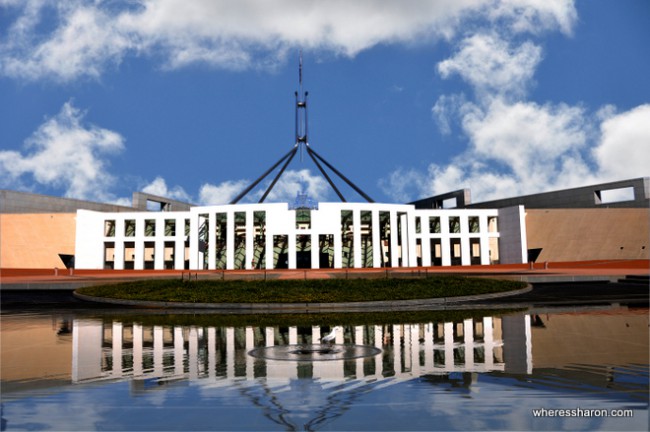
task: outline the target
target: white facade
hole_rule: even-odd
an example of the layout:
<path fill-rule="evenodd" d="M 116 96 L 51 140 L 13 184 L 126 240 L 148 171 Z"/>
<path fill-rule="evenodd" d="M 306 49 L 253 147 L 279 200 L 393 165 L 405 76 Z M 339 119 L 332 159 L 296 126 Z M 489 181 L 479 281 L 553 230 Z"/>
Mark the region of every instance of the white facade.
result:
<path fill-rule="evenodd" d="M 194 207 L 183 212 L 119 212 L 111 213 L 82 210 L 77 211 L 75 266 L 80 269 L 188 269 L 192 270 L 306 268 L 361 268 L 439 266 L 525 262 L 525 222 L 523 206 L 504 209 L 454 209 L 420 210 L 411 205 L 367 203 L 321 203 L 317 209 L 290 209 L 286 203 Z M 516 226 L 504 226 L 504 219 L 517 221 Z"/>

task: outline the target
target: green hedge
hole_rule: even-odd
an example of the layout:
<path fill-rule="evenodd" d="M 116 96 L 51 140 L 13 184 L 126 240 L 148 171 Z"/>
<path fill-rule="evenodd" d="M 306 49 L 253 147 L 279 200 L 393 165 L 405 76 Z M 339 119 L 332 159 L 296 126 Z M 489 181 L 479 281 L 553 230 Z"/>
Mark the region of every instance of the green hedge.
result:
<path fill-rule="evenodd" d="M 109 285 L 82 288 L 77 291 L 90 296 L 149 301 L 211 303 L 320 303 L 405 300 L 473 295 L 509 291 L 522 288 L 527 284 L 522 282 L 457 276 L 435 276 L 437 277 L 400 279 L 319 279 L 299 280 L 233 281 L 201 280 L 197 281 L 157 280 L 135 281 Z"/>

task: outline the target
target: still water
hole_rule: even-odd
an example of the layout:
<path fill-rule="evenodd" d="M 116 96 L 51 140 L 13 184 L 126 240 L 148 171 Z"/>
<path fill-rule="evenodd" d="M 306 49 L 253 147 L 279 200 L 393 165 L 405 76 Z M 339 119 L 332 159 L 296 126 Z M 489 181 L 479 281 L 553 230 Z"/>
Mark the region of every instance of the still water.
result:
<path fill-rule="evenodd" d="M 554 309 L 542 311 L 462 311 L 424 314 L 350 315 L 349 322 L 327 322 L 328 316 L 286 316 L 286 323 L 262 322 L 260 317 L 234 318 L 212 315 L 164 315 L 127 311 L 11 311 L 1 314 L 2 430 L 454 430 L 648 430 L 648 331 L 648 308 L 607 307 Z M 340 325 L 323 356 L 305 349 L 321 346 L 320 339 Z M 328 356 L 339 347 L 355 347 L 357 355 L 345 357 Z M 273 357 L 282 351 L 294 353 L 294 358 Z M 537 418 L 534 413 L 538 409 L 547 416 Z"/>

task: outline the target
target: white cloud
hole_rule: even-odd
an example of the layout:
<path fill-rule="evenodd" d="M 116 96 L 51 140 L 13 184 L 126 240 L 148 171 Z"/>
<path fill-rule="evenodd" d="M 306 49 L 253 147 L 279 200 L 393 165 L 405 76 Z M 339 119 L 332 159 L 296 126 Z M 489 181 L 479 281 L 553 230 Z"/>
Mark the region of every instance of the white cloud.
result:
<path fill-rule="evenodd" d="M 596 183 L 650 175 L 650 105 L 643 105 L 605 119 L 600 118 L 602 111 L 592 116 L 582 108 L 565 105 L 539 105 L 533 102 L 508 103 L 496 98 L 485 109 L 469 103 L 464 108 L 462 127 L 470 142 L 468 149 L 457 156 L 447 165 L 431 164 L 426 173 L 414 170 L 398 169 L 381 183 L 383 190 L 393 198 L 402 202 L 470 187 L 474 202 Z M 604 111 L 611 112 L 611 106 Z"/>
<path fill-rule="evenodd" d="M 468 149 L 453 160 L 450 166 L 430 165 L 427 182 L 421 184 L 420 193 L 428 194 L 441 193 L 465 187 L 471 188 L 474 199 L 486 200 L 564 187 L 575 186 L 592 178 L 589 164 L 583 153 L 592 126 L 586 117 L 583 109 L 564 105 L 539 105 L 533 102 L 508 103 L 497 97 L 485 108 L 466 103 L 462 120 L 462 127 L 470 142 Z"/>
<path fill-rule="evenodd" d="M 603 177 L 612 180 L 646 176 L 650 175 L 650 104 L 645 104 L 623 113 L 612 116 L 603 121 L 600 128 L 601 132 L 601 138 L 598 146 L 594 149 L 593 153 Z"/>
<path fill-rule="evenodd" d="M 485 34 L 478 33 L 466 38 L 459 44 L 460 48 L 454 56 L 439 63 L 438 70 L 444 79 L 456 73 L 474 87 L 479 96 L 492 95 L 502 95 L 521 96 L 525 94 L 526 87 L 530 84 L 535 70 L 541 59 L 541 48 L 529 41 L 523 43 L 515 47 L 495 33 Z"/>
<path fill-rule="evenodd" d="M 312 175 L 309 169 L 303 169 L 298 171 L 290 170 L 285 171 L 269 194 L 266 200 L 268 202 L 293 202 L 298 192 L 306 192 L 309 197 L 316 201 L 320 201 L 324 200 L 330 187 L 324 178 L 318 175 Z M 261 199 L 263 192 L 257 193 Z"/>
<path fill-rule="evenodd" d="M 0 45 L 0 53 L 2 57 L 0 68 L 5 75 L 27 79 L 37 79 L 46 77 L 59 81 L 69 81 L 81 76 L 99 78 L 107 65 L 119 63 L 127 50 L 134 47 L 134 43 L 129 40 L 133 36 L 120 31 L 112 17 L 94 5 L 80 6 L 76 3 L 67 4 L 57 9 L 62 16 L 59 26 L 43 41 L 33 32 L 42 17 L 52 12 L 52 8 L 40 9 L 42 2 L 28 2 L 25 13 L 13 26 L 15 31 L 8 34 L 8 42 Z"/>
<path fill-rule="evenodd" d="M 182 187 L 176 186 L 170 189 L 167 185 L 163 177 L 158 176 L 150 183 L 143 188 L 142 187 L 142 192 L 163 197 L 190 203 L 192 200 Z"/>
<path fill-rule="evenodd" d="M 466 113 L 463 118 L 463 127 L 471 142 L 471 153 L 478 160 L 496 162 L 506 167 L 521 180 L 534 182 L 542 179 L 547 180 L 547 175 L 560 174 L 554 165 L 558 157 L 565 155 L 571 155 L 585 145 L 589 126 L 586 120 L 582 109 L 561 104 L 541 106 L 533 102 L 519 102 L 510 104 L 496 98 L 485 110 L 477 108 Z"/>
<path fill-rule="evenodd" d="M 124 147 L 124 139 L 115 132 L 92 125 L 83 124 L 84 113 L 75 108 L 71 102 L 66 102 L 56 116 L 45 121 L 25 142 L 25 154 L 15 151 L 0 151 L 1 182 L 8 186 L 18 186 L 24 176 L 31 176 L 38 184 L 64 188 L 66 197 L 82 199 L 111 200 L 112 196 L 106 192 L 115 180 L 108 172 L 104 156 L 122 151 Z"/>
<path fill-rule="evenodd" d="M 450 95 L 443 95 L 439 97 L 432 109 L 432 114 L 438 125 L 439 130 L 444 134 L 450 134 L 452 129 L 452 124 L 456 121 L 460 111 L 466 105 L 467 101 L 463 94 L 454 94 Z"/>
<path fill-rule="evenodd" d="M 57 3 L 34 0 L 13 3 L 5 1 L 4 8 L 20 8 L 20 16 L 6 33 L 0 46 L 0 73 L 15 78 L 33 80 L 47 78 L 68 81 L 81 77 L 99 78 L 107 67 L 117 65 L 128 55 L 145 55 L 160 58 L 167 67 L 176 69 L 196 62 L 224 68 L 270 67 L 283 60 L 288 50 L 297 47 L 330 51 L 338 55 L 352 56 L 377 44 L 418 43 L 436 38 L 451 39 L 457 32 L 466 30 L 465 21 L 487 13 L 492 21 L 506 21 L 513 31 L 532 32 L 557 28 L 568 32 L 576 18 L 572 1 L 510 0 L 457 0 L 390 2 L 333 0 L 329 1 L 280 0 L 271 2 L 256 0 L 221 1 L 203 0 L 138 0 L 122 4 L 85 0 Z M 48 34 L 40 31 L 44 28 L 54 27 Z"/>
<path fill-rule="evenodd" d="M 227 204 L 246 188 L 249 183 L 247 180 L 239 180 L 237 181 L 227 181 L 218 185 L 206 184 L 202 185 L 199 191 L 199 202 L 203 205 L 212 205 Z"/>
<path fill-rule="evenodd" d="M 613 117 L 613 108 L 607 105 L 593 115 L 580 106 L 531 102 L 525 98 L 543 54 L 540 46 L 522 37 L 523 32 L 537 34 L 547 30 L 559 30 L 569 35 L 577 17 L 573 1 L 549 2 L 542 0 L 503 0 L 486 9 L 489 20 L 503 24 L 487 30 L 476 28 L 461 39 L 453 55 L 438 64 L 438 71 L 444 79 L 456 74 L 473 89 L 476 97 L 472 102 L 464 94 L 440 95 L 431 111 L 442 133 L 448 134 L 456 123 L 468 140 L 468 147 L 447 164 L 431 163 L 426 172 L 397 170 L 383 183 L 383 189 L 404 201 L 463 188 L 470 188 L 475 202 L 605 181 L 613 177 L 604 161 L 608 152 L 620 150 L 622 141 L 643 141 L 643 135 L 638 128 L 646 113 Z M 603 124 L 602 144 L 598 134 L 598 123 L 608 118 Z"/>
<path fill-rule="evenodd" d="M 504 20 L 508 22 L 511 29 L 516 32 L 520 32 L 538 33 L 547 30 L 551 30 L 558 29 L 566 34 L 571 34 L 574 23 L 577 21 L 577 13 L 573 0 L 503 0 L 496 3 L 493 7 L 488 9 L 488 13 L 493 20 Z"/>
<path fill-rule="evenodd" d="M 265 199 L 265 202 L 293 202 L 298 192 L 307 193 L 309 197 L 317 201 L 325 200 L 330 187 L 323 178 L 317 175 L 312 175 L 309 169 L 298 170 L 286 170 L 279 179 Z M 250 185 L 249 180 L 240 180 L 236 181 L 227 181 L 218 185 L 204 184 L 199 190 L 199 200 L 202 204 L 209 205 L 226 204 L 230 202 Z M 267 179 L 251 191 L 241 202 L 249 201 L 254 202 L 259 201 L 271 183 L 272 179 Z"/>

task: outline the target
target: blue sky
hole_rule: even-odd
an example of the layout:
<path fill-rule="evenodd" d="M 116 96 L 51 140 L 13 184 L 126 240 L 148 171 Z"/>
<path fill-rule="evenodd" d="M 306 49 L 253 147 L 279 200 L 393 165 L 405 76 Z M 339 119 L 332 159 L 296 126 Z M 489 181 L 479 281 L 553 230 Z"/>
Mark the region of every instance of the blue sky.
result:
<path fill-rule="evenodd" d="M 132 191 L 140 190 L 202 204 L 226 203 L 294 146 L 294 93 L 298 88 L 298 56 L 304 52 L 304 87 L 309 93 L 309 144 L 378 202 L 403 202 L 468 187 L 475 202 L 516 195 L 650 175 L 650 3 L 646 0 L 451 0 L 399 2 L 365 1 L 194 1 L 96 0 L 92 1 L 0 0 L 0 187 L 91 200 L 129 203 Z M 267 201 L 292 201 L 299 190 L 319 201 L 338 200 L 307 156 L 294 160 Z M 347 201 L 364 200 L 339 182 Z M 262 186 L 248 196 L 255 203 L 264 191 Z"/>

